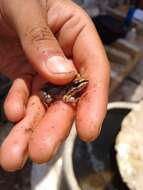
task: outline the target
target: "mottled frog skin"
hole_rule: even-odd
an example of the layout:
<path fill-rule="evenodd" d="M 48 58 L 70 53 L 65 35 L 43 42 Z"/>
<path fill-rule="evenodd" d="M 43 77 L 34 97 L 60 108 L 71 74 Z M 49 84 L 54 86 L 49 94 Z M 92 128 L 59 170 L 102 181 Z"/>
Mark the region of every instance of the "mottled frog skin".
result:
<path fill-rule="evenodd" d="M 67 103 L 76 103 L 79 99 L 79 98 L 84 91 L 88 84 L 88 80 L 81 78 L 80 75 L 76 75 L 78 76 L 71 82 L 65 85 L 59 86 L 61 85 L 55 85 L 50 83 L 46 83 L 41 89 L 40 92 L 40 97 L 42 101 L 45 105 L 49 105 L 53 102 L 55 101 L 62 100 Z"/>

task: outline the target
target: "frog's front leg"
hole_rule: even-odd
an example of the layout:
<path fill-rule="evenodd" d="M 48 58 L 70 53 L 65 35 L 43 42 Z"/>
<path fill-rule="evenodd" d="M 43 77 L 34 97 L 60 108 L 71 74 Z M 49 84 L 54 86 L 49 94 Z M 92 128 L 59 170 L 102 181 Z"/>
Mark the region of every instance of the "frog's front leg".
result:
<path fill-rule="evenodd" d="M 77 103 L 79 99 L 80 98 L 75 98 L 74 96 L 70 95 L 64 95 L 63 98 L 62 98 L 65 103 Z"/>

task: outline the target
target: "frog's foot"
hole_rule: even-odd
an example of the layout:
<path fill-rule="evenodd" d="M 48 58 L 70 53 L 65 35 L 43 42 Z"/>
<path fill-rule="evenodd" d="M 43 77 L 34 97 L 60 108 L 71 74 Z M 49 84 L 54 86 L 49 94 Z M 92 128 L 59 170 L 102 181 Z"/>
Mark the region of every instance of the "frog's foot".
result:
<path fill-rule="evenodd" d="M 46 92 L 41 90 L 40 93 L 40 97 L 41 101 L 45 104 L 43 105 L 46 105 L 46 107 L 52 103 L 53 102 L 53 98 L 48 94 Z"/>

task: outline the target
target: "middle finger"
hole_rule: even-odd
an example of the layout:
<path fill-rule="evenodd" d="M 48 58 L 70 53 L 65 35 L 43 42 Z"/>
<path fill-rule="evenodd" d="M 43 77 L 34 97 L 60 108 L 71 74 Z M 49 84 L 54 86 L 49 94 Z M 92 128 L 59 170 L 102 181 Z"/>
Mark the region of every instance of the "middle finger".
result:
<path fill-rule="evenodd" d="M 74 108 L 71 106 L 62 102 L 63 101 L 58 101 L 53 104 L 48 108 L 47 112 L 44 117 L 34 131 L 30 140 L 29 148 L 29 152 L 31 159 L 35 162 L 40 163 L 47 162 L 57 151 L 60 145 L 65 139 L 68 135 L 69 134 L 74 115 Z"/>

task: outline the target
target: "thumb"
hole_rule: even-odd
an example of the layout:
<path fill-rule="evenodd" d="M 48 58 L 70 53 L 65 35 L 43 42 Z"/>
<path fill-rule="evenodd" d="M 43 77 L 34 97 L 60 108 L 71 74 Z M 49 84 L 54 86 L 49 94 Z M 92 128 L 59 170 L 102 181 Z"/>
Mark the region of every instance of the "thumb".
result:
<path fill-rule="evenodd" d="M 21 44 L 28 59 L 33 66 L 37 71 L 39 73 L 47 80 L 56 84 L 63 84 L 69 82 L 74 78 L 76 74 L 76 70 L 74 66 L 72 61 L 67 59 L 64 54 L 58 42 L 48 26 L 46 21 L 46 17 L 42 11 L 42 9 L 38 1 L 34 0 L 27 1 L 23 0 L 13 0 L 11 4 L 11 0 L 2 0 L 2 7 L 5 14 L 16 30 L 21 42 Z"/>

